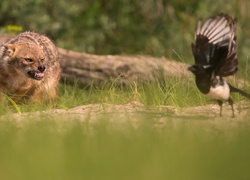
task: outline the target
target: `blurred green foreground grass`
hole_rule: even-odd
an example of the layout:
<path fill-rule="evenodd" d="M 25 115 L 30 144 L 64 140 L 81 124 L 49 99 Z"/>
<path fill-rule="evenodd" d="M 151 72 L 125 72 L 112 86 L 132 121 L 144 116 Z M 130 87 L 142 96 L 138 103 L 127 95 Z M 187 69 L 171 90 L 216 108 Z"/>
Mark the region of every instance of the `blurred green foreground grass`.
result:
<path fill-rule="evenodd" d="M 169 121 L 164 125 L 155 126 L 155 122 L 148 117 L 146 113 L 135 127 L 130 121 L 120 125 L 115 125 L 109 121 L 108 117 L 99 119 L 97 123 L 91 124 L 87 121 L 83 122 L 76 119 L 69 120 L 55 119 L 48 117 L 39 117 L 34 122 L 30 119 L 20 122 L 5 120 L 0 121 L 0 180 L 45 180 L 54 179 L 62 180 L 71 179 L 78 180 L 82 179 L 95 180 L 108 180 L 115 179 L 126 180 L 133 179 L 140 180 L 193 179 L 224 179 L 228 180 L 243 179 L 249 179 L 250 175 L 249 171 L 250 165 L 250 126 L 248 121 L 246 120 L 241 123 L 235 119 L 224 121 L 225 125 L 218 126 L 207 119 L 198 119 L 194 120 L 183 118 L 176 125 L 176 119 L 169 117 Z M 232 126 L 227 125 L 234 120 L 237 122 Z M 150 116 L 156 116 L 156 113 Z"/>

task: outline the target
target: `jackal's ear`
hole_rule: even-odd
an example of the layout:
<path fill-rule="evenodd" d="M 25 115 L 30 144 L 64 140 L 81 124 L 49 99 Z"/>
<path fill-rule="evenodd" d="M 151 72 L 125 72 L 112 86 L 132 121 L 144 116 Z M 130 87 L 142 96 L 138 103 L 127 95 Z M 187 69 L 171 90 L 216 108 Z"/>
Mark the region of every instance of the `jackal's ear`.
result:
<path fill-rule="evenodd" d="M 17 45 L 13 44 L 4 44 L 5 48 L 6 46 L 7 51 L 7 55 L 10 57 L 14 57 L 15 52 L 17 47 Z"/>

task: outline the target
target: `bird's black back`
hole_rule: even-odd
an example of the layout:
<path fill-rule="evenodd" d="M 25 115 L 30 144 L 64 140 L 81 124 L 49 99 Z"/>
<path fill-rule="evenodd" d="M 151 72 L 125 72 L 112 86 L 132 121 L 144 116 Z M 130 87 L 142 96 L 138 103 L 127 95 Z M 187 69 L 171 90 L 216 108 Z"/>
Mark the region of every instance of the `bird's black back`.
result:
<path fill-rule="evenodd" d="M 236 50 L 236 19 L 233 19 L 229 16 L 222 13 L 214 17 L 209 18 L 203 22 L 199 21 L 198 24 L 195 35 L 195 44 L 192 43 L 192 50 L 195 60 L 195 64 L 199 64 L 199 65 L 211 67 L 213 70 L 213 75 L 225 77 L 226 76 L 232 75 L 237 72 L 237 68 L 238 62 Z"/>

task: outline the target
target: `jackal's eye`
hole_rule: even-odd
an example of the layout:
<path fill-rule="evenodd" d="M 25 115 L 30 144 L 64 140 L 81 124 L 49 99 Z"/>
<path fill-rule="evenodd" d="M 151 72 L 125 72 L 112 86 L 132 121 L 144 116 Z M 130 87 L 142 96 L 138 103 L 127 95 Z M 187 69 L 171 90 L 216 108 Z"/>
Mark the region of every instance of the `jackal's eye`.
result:
<path fill-rule="evenodd" d="M 29 62 L 33 62 L 34 61 L 30 58 L 24 58 L 25 61 Z"/>

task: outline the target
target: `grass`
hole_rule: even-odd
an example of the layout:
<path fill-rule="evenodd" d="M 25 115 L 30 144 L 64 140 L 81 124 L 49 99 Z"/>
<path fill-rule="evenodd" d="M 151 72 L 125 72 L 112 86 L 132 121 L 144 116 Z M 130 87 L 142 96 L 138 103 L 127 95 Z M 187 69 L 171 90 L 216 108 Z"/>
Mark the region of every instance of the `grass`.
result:
<path fill-rule="evenodd" d="M 63 106 L 88 104 L 99 103 L 124 104 L 128 103 L 132 101 L 137 101 L 147 106 L 169 105 L 179 107 L 185 107 L 199 105 L 206 103 L 206 99 L 198 90 L 194 85 L 194 82 L 189 80 L 178 77 L 165 77 L 164 79 L 153 82 L 142 82 L 132 83 L 125 87 L 121 86 L 117 87 L 112 83 L 106 83 L 101 87 L 95 87 L 90 85 L 89 87 L 82 89 L 76 86 L 72 86 L 64 85 L 63 91 L 60 91 L 61 100 L 59 103 L 63 104 Z"/>
<path fill-rule="evenodd" d="M 1 122 L 0 131 L 0 165 L 1 169 L 0 174 L 0 178 L 5 180 L 40 179 L 82 179 L 95 180 L 100 179 L 104 180 L 117 179 L 125 180 L 130 179 L 137 179 L 148 180 L 155 179 L 159 180 L 172 179 L 228 179 L 249 179 L 250 153 L 249 133 L 250 125 L 244 126 L 233 127 L 226 130 L 222 128 L 201 124 L 188 126 L 183 122 L 176 126 L 174 120 L 163 128 L 155 128 L 154 122 L 149 119 L 144 120 L 139 126 L 134 127 L 127 123 L 122 126 L 114 126 L 110 122 L 100 119 L 99 123 L 95 124 L 90 127 L 88 123 L 62 121 L 58 122 L 52 119 L 40 119 L 40 121 L 29 121 L 29 123 L 24 125 L 8 121 Z"/>
<path fill-rule="evenodd" d="M 96 87 L 90 84 L 88 87 L 82 88 L 76 83 L 74 85 L 70 85 L 65 83 L 61 83 L 59 87 L 58 99 L 55 103 L 47 104 L 43 105 L 43 104 L 34 105 L 24 104 L 15 104 L 12 99 L 7 96 L 1 106 L 0 114 L 14 113 L 13 112 L 21 114 L 22 112 L 26 112 L 39 111 L 53 108 L 54 107 L 66 109 L 82 105 L 101 103 L 100 104 L 110 103 L 108 104 L 126 104 L 133 101 L 137 101 L 147 106 L 170 105 L 178 107 L 186 107 L 192 105 L 199 105 L 200 103 L 204 103 L 205 99 L 200 94 L 195 86 L 193 86 L 193 82 L 187 84 L 187 83 L 179 78 L 168 77 L 163 80 L 159 80 L 154 82 L 143 82 L 132 83 L 127 86 L 117 86 L 112 83 L 106 82 L 100 87 Z M 182 88 L 184 85 L 188 87 L 188 92 L 186 89 Z M 191 99 L 196 99 L 198 97 L 200 101 L 194 101 Z M 182 98 L 186 98 L 185 102 Z"/>
<path fill-rule="evenodd" d="M 169 179 L 228 179 L 249 179 L 250 155 L 250 144 L 249 140 L 250 130 L 250 124 L 247 119 L 248 115 L 242 119 L 223 118 L 218 120 L 212 120 L 207 117 L 191 116 L 176 116 L 170 113 L 158 111 L 157 107 L 164 105 L 171 105 L 179 108 L 202 105 L 215 102 L 208 99 L 199 92 L 195 86 L 193 81 L 186 78 L 174 78 L 166 77 L 155 82 L 133 83 L 126 87 L 117 87 L 112 83 L 106 83 L 101 87 L 90 86 L 82 89 L 77 85 L 60 84 L 58 101 L 52 104 L 44 105 L 20 105 L 10 106 L 7 98 L 2 104 L 0 111 L 2 117 L 0 121 L 0 180 L 58 179 L 62 180 L 66 179 L 109 180 L 115 179 L 125 180 L 130 179 L 145 180 L 150 179 L 162 180 Z M 127 122 L 120 123 L 118 114 L 117 121 L 110 121 L 116 119 L 116 114 L 104 114 L 98 117 L 96 123 L 91 123 L 91 117 L 83 119 L 79 117 L 69 119 L 65 116 L 60 118 L 49 115 L 32 117 L 17 122 L 10 114 L 47 110 L 53 108 L 59 108 L 68 109 L 76 106 L 92 104 L 117 104 L 126 104 L 136 100 L 145 106 L 145 110 L 126 116 Z M 146 107 L 156 107 L 154 111 L 148 111 Z M 242 98 L 235 95 L 234 99 L 238 102 Z M 136 119 L 137 123 L 133 123 Z"/>

